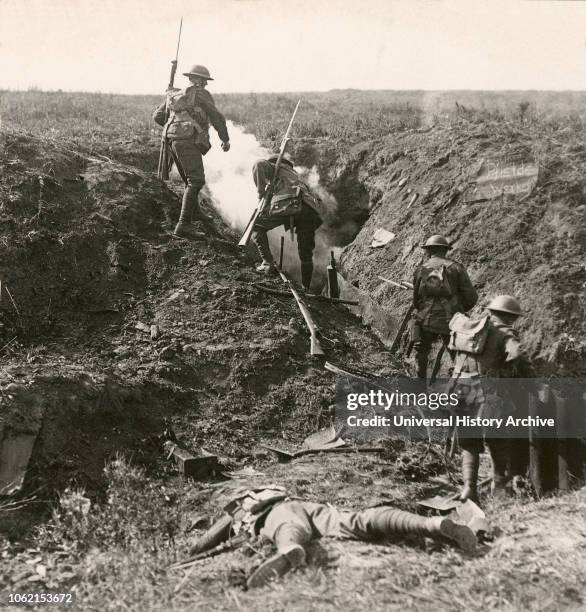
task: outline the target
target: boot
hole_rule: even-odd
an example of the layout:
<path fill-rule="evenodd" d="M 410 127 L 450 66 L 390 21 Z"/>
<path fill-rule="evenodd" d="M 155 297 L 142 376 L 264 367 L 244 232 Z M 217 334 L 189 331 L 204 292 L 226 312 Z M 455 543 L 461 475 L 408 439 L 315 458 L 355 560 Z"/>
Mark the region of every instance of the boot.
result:
<path fill-rule="evenodd" d="M 309 292 L 310 287 L 313 273 L 313 261 L 301 261 L 301 276 L 302 284 L 306 292 Z"/>
<path fill-rule="evenodd" d="M 206 213 L 204 213 L 198 201 L 191 211 L 191 223 L 198 220 L 208 225 L 213 226 L 214 221 L 212 217 Z"/>
<path fill-rule="evenodd" d="M 256 271 L 263 274 L 270 275 L 276 275 L 277 271 L 275 267 L 274 262 L 266 261 L 262 260 L 264 261 L 256 267 Z"/>
<path fill-rule="evenodd" d="M 306 555 L 304 546 L 306 543 L 306 535 L 302 529 L 296 525 L 284 523 L 277 531 L 275 535 L 275 542 L 278 552 L 263 563 L 254 571 L 247 581 L 247 587 L 252 588 L 264 586 L 273 580 L 281 577 L 291 570 L 305 565 L 306 561 Z"/>
<path fill-rule="evenodd" d="M 473 451 L 462 449 L 462 476 L 464 485 L 458 499 L 463 502 L 469 499 L 477 503 L 478 499 L 477 485 L 479 466 L 479 454 L 477 451 Z"/>
<path fill-rule="evenodd" d="M 510 448 L 508 439 L 495 438 L 487 440 L 487 444 L 492 461 L 493 473 L 493 479 L 491 485 L 491 492 L 494 498 L 502 498 L 506 496 L 506 491 L 505 487 L 507 480 L 506 471 L 509 459 L 509 452 Z"/>
<path fill-rule="evenodd" d="M 185 186 L 182 202 L 182 206 L 179 219 L 174 231 L 174 235 L 183 238 L 201 238 L 205 237 L 205 233 L 196 230 L 192 224 L 192 212 L 195 207 L 198 207 L 198 199 L 199 189 L 189 183 Z"/>
<path fill-rule="evenodd" d="M 374 515 L 368 522 L 370 535 L 379 536 L 389 536 L 393 534 L 414 534 L 447 539 L 453 542 L 464 551 L 469 553 L 475 551 L 477 539 L 471 529 L 466 526 L 455 523 L 450 519 L 443 517 L 425 517 L 401 510 L 381 508 L 377 508 L 366 511 Z"/>
<path fill-rule="evenodd" d="M 255 269 L 260 272 L 267 273 L 276 272 L 274 264 L 274 260 L 270 248 L 267 233 L 265 229 L 255 229 L 252 234 L 252 239 L 256 246 L 262 258 L 262 263 Z"/>

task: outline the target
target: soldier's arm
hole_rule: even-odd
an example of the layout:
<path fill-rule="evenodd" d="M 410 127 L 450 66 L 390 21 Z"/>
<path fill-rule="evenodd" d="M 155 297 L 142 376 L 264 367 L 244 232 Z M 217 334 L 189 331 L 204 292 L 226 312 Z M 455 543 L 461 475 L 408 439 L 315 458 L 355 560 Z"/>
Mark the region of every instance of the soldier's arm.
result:
<path fill-rule="evenodd" d="M 197 99 L 206 112 L 212 125 L 217 132 L 222 142 L 229 142 L 229 136 L 226 124 L 226 121 L 224 117 L 216 107 L 215 102 L 211 94 L 204 89 L 197 90 Z"/>
<path fill-rule="evenodd" d="M 253 166 L 252 172 L 254 181 L 260 198 L 264 195 L 268 182 L 272 179 L 273 167 L 267 160 L 258 160 Z"/>
<path fill-rule="evenodd" d="M 514 376 L 521 378 L 532 378 L 534 375 L 533 367 L 529 359 L 522 349 L 519 339 L 515 336 L 509 336 L 505 341 L 505 359 L 507 366 L 512 372 Z"/>
<path fill-rule="evenodd" d="M 152 116 L 154 122 L 161 126 L 164 126 L 166 117 L 166 100 L 165 100 L 157 107 Z"/>
<path fill-rule="evenodd" d="M 472 283 L 466 270 L 463 266 L 459 266 L 459 295 L 462 306 L 464 312 L 467 312 L 475 306 L 478 300 L 478 295 Z"/>

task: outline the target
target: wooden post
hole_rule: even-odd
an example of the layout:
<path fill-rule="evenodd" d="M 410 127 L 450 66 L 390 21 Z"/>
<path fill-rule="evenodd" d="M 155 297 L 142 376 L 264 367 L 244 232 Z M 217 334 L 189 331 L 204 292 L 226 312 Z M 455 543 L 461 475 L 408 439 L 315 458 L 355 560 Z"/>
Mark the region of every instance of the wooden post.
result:
<path fill-rule="evenodd" d="M 284 246 L 285 238 L 283 234 L 280 238 L 280 248 L 279 263 L 279 267 L 281 270 L 283 266 L 284 250 Z"/>
<path fill-rule="evenodd" d="M 518 476 L 526 476 L 529 465 L 529 442 L 528 435 L 523 436 L 510 438 L 510 450 L 508 471 L 511 477 Z M 523 418 L 527 417 L 529 413 L 528 396 L 526 392 L 521 395 L 516 403 L 516 416 Z"/>
<path fill-rule="evenodd" d="M 538 498 L 547 492 L 554 490 L 558 485 L 558 449 L 557 439 L 544 437 L 539 428 L 533 427 L 530 430 L 530 477 Z M 530 393 L 529 400 L 529 415 L 535 417 L 539 416 L 543 418 L 555 417 L 555 404 L 551 396 L 543 402 Z"/>
<path fill-rule="evenodd" d="M 584 403 L 582 399 L 572 393 L 565 395 L 559 392 L 554 392 L 558 431 L 558 471 L 559 489 L 568 490 L 574 484 L 580 485 L 584 476 L 584 444 L 582 437 L 585 430 L 585 420 Z"/>
<path fill-rule="evenodd" d="M 529 474 L 536 496 L 540 498 L 543 494 L 543 488 L 540 461 L 538 431 L 533 427 L 529 427 Z M 537 414 L 538 401 L 534 394 L 529 394 L 528 399 L 528 408 L 529 416 L 535 417 Z"/>
<path fill-rule="evenodd" d="M 568 491 L 570 487 L 568 452 L 571 445 L 570 437 L 572 433 L 568 431 L 569 420 L 568 407 L 568 399 L 560 394 L 554 392 L 553 395 L 555 404 L 557 420 L 557 435 L 556 433 L 557 443 L 558 473 L 558 488 L 562 491 Z"/>
<path fill-rule="evenodd" d="M 336 264 L 333 251 L 331 251 L 330 258 L 330 265 L 327 266 L 327 273 L 328 295 L 331 298 L 340 298 L 340 293 L 337 275 Z"/>

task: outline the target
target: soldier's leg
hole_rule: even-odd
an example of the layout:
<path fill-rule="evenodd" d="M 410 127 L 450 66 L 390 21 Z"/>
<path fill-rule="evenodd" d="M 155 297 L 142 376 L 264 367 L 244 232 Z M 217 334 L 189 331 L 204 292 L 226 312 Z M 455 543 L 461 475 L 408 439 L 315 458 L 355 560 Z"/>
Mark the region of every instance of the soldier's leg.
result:
<path fill-rule="evenodd" d="M 474 552 L 476 545 L 476 538 L 474 534 L 468 527 L 457 524 L 445 517 L 425 517 L 409 512 L 387 507 L 377 507 L 358 512 L 341 512 L 341 531 L 342 537 L 371 541 L 383 540 L 394 535 L 405 535 L 409 534 L 427 536 L 437 539 L 446 539 L 451 541 L 467 552 Z"/>
<path fill-rule="evenodd" d="M 180 216 L 174 234 L 187 237 L 194 231 L 190 226 L 192 222 L 192 217 L 200 214 L 198 196 L 201 189 L 205 184 L 205 176 L 202 156 L 196 145 L 190 141 L 186 140 L 179 140 L 172 143 L 173 150 L 182 168 L 186 181 L 186 185 L 184 191 Z"/>
<path fill-rule="evenodd" d="M 427 370 L 429 355 L 432 349 L 433 342 L 436 338 L 437 334 L 422 328 L 420 334 L 420 340 L 415 347 L 416 353 L 417 373 L 417 377 L 423 379 L 427 379 Z"/>
<path fill-rule="evenodd" d="M 298 248 L 298 252 L 300 260 L 302 285 L 306 291 L 309 291 L 313 274 L 313 252 L 315 248 L 315 233 L 319 224 L 319 219 L 314 211 L 305 205 L 302 212 L 295 219 L 295 225 L 297 236 Z"/>
<path fill-rule="evenodd" d="M 480 457 L 484 449 L 484 437 L 482 427 L 469 427 L 458 430 L 462 432 L 458 439 L 461 450 L 461 463 L 463 486 L 458 498 L 462 501 L 478 501 L 478 492 L 477 487 Z M 457 387 L 460 397 L 457 412 L 458 416 L 467 416 L 471 418 L 477 417 L 483 405 L 484 397 L 481 386 L 474 380 L 461 379 Z"/>
<path fill-rule="evenodd" d="M 270 249 L 267 232 L 282 225 L 282 221 L 278 220 L 264 219 L 261 221 L 256 223 L 253 229 L 251 237 L 257 248 L 262 259 L 262 263 L 257 267 L 257 271 L 261 272 L 270 273 L 275 272 L 273 255 Z"/>
<path fill-rule="evenodd" d="M 261 533 L 275 544 L 278 552 L 259 566 L 248 579 L 247 584 L 249 588 L 263 586 L 272 580 L 282 576 L 292 569 L 304 565 L 306 560 L 305 547 L 312 539 L 313 533 L 311 522 L 302 502 L 291 501 L 280 503 L 271 510 L 268 515 Z"/>
<path fill-rule="evenodd" d="M 493 471 L 493 476 L 491 488 L 492 494 L 497 497 L 502 497 L 505 493 L 505 487 L 507 480 L 507 476 L 506 472 L 510 456 L 510 440 L 507 438 L 487 437 L 486 441 L 491 458 Z M 490 432 L 487 434 L 490 436 Z"/>
<path fill-rule="evenodd" d="M 450 337 L 451 336 L 442 334 L 441 336 L 440 336 L 446 348 L 446 351 L 449 356 L 452 363 L 454 362 L 455 358 L 455 351 L 449 350 L 448 348 L 450 341 Z"/>
<path fill-rule="evenodd" d="M 478 489 L 477 489 L 480 455 L 483 449 L 482 439 L 474 438 L 460 438 L 459 443 L 461 450 L 461 464 L 463 487 L 459 495 L 458 499 L 462 501 L 470 500 L 476 502 L 478 501 Z"/>

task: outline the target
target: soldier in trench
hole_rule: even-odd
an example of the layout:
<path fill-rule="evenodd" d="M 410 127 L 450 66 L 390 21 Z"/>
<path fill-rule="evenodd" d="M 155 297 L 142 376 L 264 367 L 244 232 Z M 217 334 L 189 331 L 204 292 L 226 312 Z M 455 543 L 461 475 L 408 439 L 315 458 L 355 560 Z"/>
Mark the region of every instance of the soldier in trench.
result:
<path fill-rule="evenodd" d="M 453 315 L 458 312 L 465 313 L 474 307 L 478 299 L 477 293 L 463 265 L 447 257 L 447 252 L 452 248 L 444 236 L 433 234 L 422 246 L 426 253 L 428 259 L 415 270 L 413 284 L 413 303 L 415 310 L 415 338 L 412 339 L 416 353 L 417 369 L 417 376 L 422 379 L 426 379 L 429 355 L 435 342 L 439 340 L 447 345 L 449 341 L 449 323 Z"/>
<path fill-rule="evenodd" d="M 290 498 L 283 487 L 270 487 L 236 492 L 235 497 L 224 507 L 225 513 L 191 548 L 191 554 L 199 554 L 212 549 L 236 534 L 263 535 L 276 546 L 276 553 L 258 566 L 247 580 L 247 587 L 252 588 L 262 586 L 294 569 L 304 566 L 306 562 L 306 549 L 312 540 L 324 537 L 370 541 L 383 541 L 392 537 L 410 534 L 429 537 L 454 544 L 467 553 L 475 552 L 477 538 L 468 526 L 458 524 L 445 517 L 427 517 L 385 506 L 370 508 L 363 511 L 341 510 L 331 505 Z"/>
<path fill-rule="evenodd" d="M 535 377 L 532 365 L 523 350 L 518 332 L 513 327 L 522 314 L 520 303 L 513 295 L 498 295 L 487 305 L 488 317 L 473 322 L 462 316 L 454 317 L 450 323 L 451 338 L 450 345 L 454 351 L 455 359 L 452 379 L 461 399 L 459 412 L 471 417 L 492 418 L 506 418 L 516 410 L 519 387 L 524 387 L 524 392 L 536 393 L 533 387 L 527 388 L 529 378 Z M 515 469 L 511 461 L 512 445 L 519 442 L 509 436 L 506 428 L 501 431 L 493 427 L 469 427 L 458 436 L 462 454 L 462 470 L 463 488 L 458 498 L 462 501 L 478 501 L 477 483 L 479 468 L 479 457 L 486 441 L 492 464 L 492 494 L 497 497 L 503 497 L 508 478 L 517 475 L 506 471 Z M 510 385 L 498 384 L 497 380 L 502 378 L 526 379 L 520 384 Z M 512 388 L 518 393 L 512 394 Z"/>
<path fill-rule="evenodd" d="M 282 226 L 286 229 L 294 230 L 297 236 L 298 251 L 301 267 L 301 278 L 304 289 L 309 292 L 313 273 L 313 253 L 315 246 L 315 234 L 322 222 L 322 202 L 300 178 L 294 167 L 293 157 L 285 152 L 276 181 L 271 206 L 258 220 L 253 229 L 252 238 L 263 261 L 255 270 L 264 274 L 276 274 L 274 259 L 269 244 L 268 231 Z M 272 181 L 278 155 L 274 154 L 267 159 L 258 160 L 253 167 L 253 178 L 260 198 L 264 197 L 268 184 Z"/>
<path fill-rule="evenodd" d="M 217 132 L 222 142 L 221 147 L 226 153 L 230 148 L 229 136 L 224 116 L 217 110 L 213 97 L 206 89 L 207 82 L 213 80 L 206 66 L 195 65 L 183 75 L 188 77 L 190 84 L 183 90 L 169 90 L 165 99 L 153 114 L 154 121 L 164 127 L 164 136 L 170 143 L 173 158 L 178 170 L 185 182 L 185 186 L 179 219 L 174 231 L 175 236 L 189 238 L 205 235 L 197 231 L 193 223 L 194 218 L 204 221 L 210 221 L 199 208 L 198 194 L 205 184 L 203 157 L 211 147 L 209 139 L 209 129 L 210 123 Z"/>

